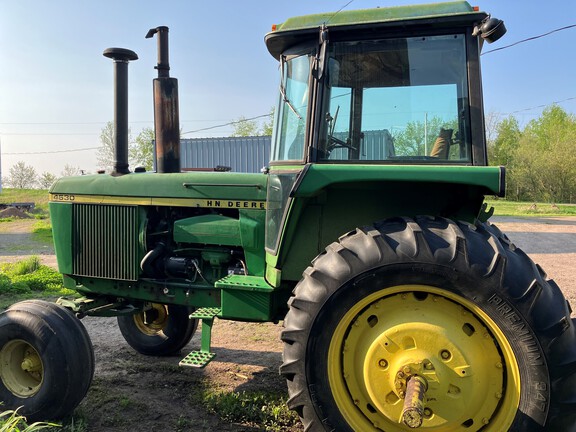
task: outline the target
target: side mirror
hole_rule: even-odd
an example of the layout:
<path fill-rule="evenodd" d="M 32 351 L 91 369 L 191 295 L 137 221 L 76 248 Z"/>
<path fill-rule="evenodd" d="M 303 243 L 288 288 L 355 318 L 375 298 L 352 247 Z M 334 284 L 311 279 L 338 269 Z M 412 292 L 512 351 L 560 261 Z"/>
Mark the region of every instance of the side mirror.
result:
<path fill-rule="evenodd" d="M 473 35 L 476 36 L 480 35 L 483 39 L 490 43 L 494 42 L 498 40 L 505 34 L 507 30 L 502 20 L 488 16 L 478 25 L 474 27 Z"/>

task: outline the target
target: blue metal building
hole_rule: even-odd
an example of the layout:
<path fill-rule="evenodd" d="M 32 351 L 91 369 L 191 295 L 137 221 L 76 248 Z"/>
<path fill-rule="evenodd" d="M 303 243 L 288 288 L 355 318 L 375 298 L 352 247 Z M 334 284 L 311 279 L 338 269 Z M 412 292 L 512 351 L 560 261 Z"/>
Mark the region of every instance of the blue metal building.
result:
<path fill-rule="evenodd" d="M 270 158 L 271 136 L 253 136 L 251 137 L 230 137 L 182 139 L 180 143 L 181 165 L 183 171 L 198 169 L 213 169 L 220 166 L 230 167 L 232 172 L 239 172 L 258 173 L 264 167 L 268 165 Z"/>

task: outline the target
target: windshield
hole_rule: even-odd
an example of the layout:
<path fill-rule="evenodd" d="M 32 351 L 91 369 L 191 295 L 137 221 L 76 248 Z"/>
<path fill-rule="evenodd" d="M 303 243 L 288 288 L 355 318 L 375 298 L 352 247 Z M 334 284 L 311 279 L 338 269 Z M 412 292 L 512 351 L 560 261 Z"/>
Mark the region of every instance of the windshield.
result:
<path fill-rule="evenodd" d="M 324 117 L 318 144 L 318 159 L 333 161 L 341 160 L 378 161 L 436 163 L 440 160 L 461 163 L 470 163 L 471 159 L 465 41 L 464 34 L 406 38 L 369 41 L 332 43 L 329 50 L 328 71 L 324 94 Z"/>
<path fill-rule="evenodd" d="M 308 111 L 309 81 L 311 62 L 309 55 L 287 58 L 283 57 L 281 63 L 281 70 L 282 74 L 280 88 L 280 97 L 275 124 L 275 134 L 273 156 L 273 160 L 279 161 L 288 160 L 300 160 L 304 159 L 305 128 Z"/>

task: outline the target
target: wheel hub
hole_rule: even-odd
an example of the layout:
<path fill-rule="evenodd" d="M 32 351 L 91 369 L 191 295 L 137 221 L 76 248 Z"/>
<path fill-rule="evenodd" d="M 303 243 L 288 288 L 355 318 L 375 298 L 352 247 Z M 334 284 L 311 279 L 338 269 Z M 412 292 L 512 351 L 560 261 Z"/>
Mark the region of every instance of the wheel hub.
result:
<path fill-rule="evenodd" d="M 495 338 L 482 321 L 464 306 L 446 297 L 426 292 L 415 291 L 400 293 L 379 298 L 357 311 L 348 313 L 342 323 L 342 336 L 341 355 L 342 385 L 335 396 L 338 404 L 346 404 L 350 399 L 356 408 L 349 415 L 362 417 L 377 428 L 394 431 L 409 428 L 477 431 L 493 421 L 498 413 L 505 390 L 506 372 L 501 352 Z"/>
<path fill-rule="evenodd" d="M 153 303 L 150 308 L 138 314 L 134 315 L 134 320 L 137 327 L 144 334 L 151 336 L 155 336 L 164 330 L 168 323 L 168 311 L 165 305 Z"/>
<path fill-rule="evenodd" d="M 12 340 L 4 345 L 0 352 L 0 377 L 6 388 L 16 396 L 22 398 L 27 398 L 33 396 L 40 390 L 43 380 L 44 369 L 41 358 L 37 351 L 28 343 L 22 340 Z"/>

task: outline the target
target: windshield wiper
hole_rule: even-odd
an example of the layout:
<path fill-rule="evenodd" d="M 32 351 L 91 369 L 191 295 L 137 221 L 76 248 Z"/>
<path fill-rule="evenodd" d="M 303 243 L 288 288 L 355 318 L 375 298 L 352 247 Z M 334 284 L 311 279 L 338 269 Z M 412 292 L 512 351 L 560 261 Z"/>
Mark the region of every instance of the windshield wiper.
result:
<path fill-rule="evenodd" d="M 283 98 L 284 103 L 286 103 L 294 114 L 298 117 L 299 120 L 302 120 L 302 117 L 293 105 L 289 98 L 287 97 L 283 83 L 284 75 L 286 58 L 283 56 L 281 58 L 281 77 L 279 89 L 281 94 Z"/>
<path fill-rule="evenodd" d="M 298 112 L 286 95 L 284 87 L 282 83 L 280 85 L 280 92 L 283 98 L 283 100 L 289 107 L 298 118 L 301 121 L 302 117 Z"/>

